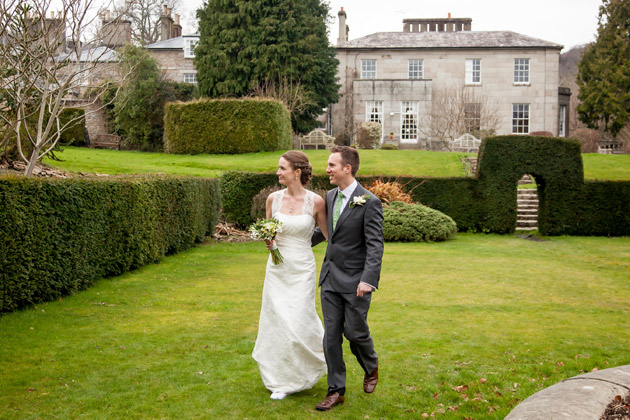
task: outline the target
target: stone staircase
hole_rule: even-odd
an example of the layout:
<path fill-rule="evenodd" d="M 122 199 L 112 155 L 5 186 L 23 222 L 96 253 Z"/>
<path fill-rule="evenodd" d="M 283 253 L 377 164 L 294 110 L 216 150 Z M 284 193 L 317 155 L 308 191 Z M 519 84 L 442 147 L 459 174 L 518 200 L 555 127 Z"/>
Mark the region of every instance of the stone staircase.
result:
<path fill-rule="evenodd" d="M 517 220 L 516 231 L 528 231 L 537 230 L 537 225 L 538 207 L 539 201 L 536 189 L 517 189 Z"/>

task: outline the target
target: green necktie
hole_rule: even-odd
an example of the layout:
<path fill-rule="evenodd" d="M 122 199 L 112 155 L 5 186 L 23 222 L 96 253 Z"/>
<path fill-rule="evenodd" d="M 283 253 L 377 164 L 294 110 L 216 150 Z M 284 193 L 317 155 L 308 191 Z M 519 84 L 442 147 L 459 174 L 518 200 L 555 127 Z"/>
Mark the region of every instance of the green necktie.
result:
<path fill-rule="evenodd" d="M 344 197 L 343 193 L 339 190 L 338 194 L 333 215 L 333 231 L 335 230 L 337 222 L 339 218 L 342 206 L 342 202 Z"/>

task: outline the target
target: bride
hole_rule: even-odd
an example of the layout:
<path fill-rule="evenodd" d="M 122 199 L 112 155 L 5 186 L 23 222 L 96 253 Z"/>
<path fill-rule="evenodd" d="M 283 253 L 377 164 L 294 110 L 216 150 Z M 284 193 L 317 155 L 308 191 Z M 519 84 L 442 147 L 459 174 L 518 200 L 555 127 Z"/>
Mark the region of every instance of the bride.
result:
<path fill-rule="evenodd" d="M 264 386 L 272 392 L 271 399 L 282 399 L 289 394 L 312 388 L 327 371 L 322 344 L 324 331 L 315 307 L 316 277 L 316 265 L 311 246 L 311 237 L 316 224 L 321 228 L 323 235 L 328 237 L 324 199 L 303 187 L 310 182 L 312 168 L 305 153 L 298 151 L 287 151 L 279 160 L 277 175 L 280 183 L 288 187 L 269 195 L 266 202 L 266 218 L 275 217 L 282 223 L 282 232 L 278 234 L 275 241 L 284 261 L 278 265 L 274 265 L 270 256 L 267 264 L 263 292 L 258 335 L 252 356 L 258 364 Z"/>

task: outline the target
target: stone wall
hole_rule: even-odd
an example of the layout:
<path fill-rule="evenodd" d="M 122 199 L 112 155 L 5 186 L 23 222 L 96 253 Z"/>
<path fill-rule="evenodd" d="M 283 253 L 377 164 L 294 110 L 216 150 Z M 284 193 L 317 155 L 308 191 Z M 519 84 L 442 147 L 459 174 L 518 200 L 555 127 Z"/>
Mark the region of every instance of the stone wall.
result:
<path fill-rule="evenodd" d="M 185 58 L 183 50 L 176 49 L 170 50 L 159 50 L 155 49 L 150 51 L 158 63 L 165 77 L 169 80 L 177 82 L 184 82 L 184 73 L 196 73 L 196 70 L 194 66 L 194 58 Z"/>

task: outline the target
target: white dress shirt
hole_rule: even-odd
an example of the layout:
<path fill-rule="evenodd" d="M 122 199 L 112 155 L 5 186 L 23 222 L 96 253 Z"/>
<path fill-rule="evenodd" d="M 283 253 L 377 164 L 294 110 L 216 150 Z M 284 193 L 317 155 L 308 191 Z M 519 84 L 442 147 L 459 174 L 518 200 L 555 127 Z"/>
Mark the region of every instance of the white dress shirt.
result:
<path fill-rule="evenodd" d="M 339 214 L 341 215 L 341 214 L 344 210 L 351 196 L 354 192 L 357 187 L 358 183 L 355 179 L 350 185 L 343 190 L 339 190 L 344 196 L 342 200 L 341 210 Z"/>

